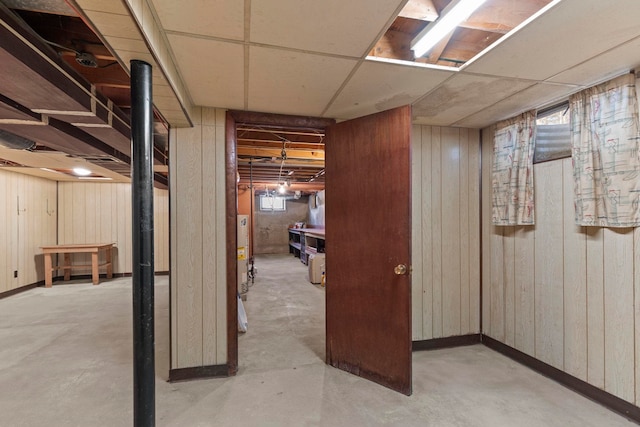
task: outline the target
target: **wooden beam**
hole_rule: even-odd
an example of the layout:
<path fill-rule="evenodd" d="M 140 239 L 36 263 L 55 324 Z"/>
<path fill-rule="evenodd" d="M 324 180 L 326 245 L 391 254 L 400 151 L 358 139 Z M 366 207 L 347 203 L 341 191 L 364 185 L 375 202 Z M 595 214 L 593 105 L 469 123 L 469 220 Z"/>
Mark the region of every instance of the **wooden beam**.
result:
<path fill-rule="evenodd" d="M 421 20 L 426 21 L 433 21 L 437 19 L 439 15 L 434 4 L 432 0 L 409 0 L 405 6 L 400 13 L 399 16 L 409 18 Z"/>
<path fill-rule="evenodd" d="M 389 58 L 410 61 L 414 59 L 414 54 L 410 47 L 413 35 L 400 31 L 388 30 L 370 52 L 370 56 Z"/>
<path fill-rule="evenodd" d="M 284 127 L 288 128 L 323 129 L 335 123 L 334 119 L 312 117 L 306 116 L 297 116 L 256 112 L 234 110 L 230 110 L 229 113 L 235 120 L 238 125 L 243 124 L 270 126 L 276 126 L 280 128 Z"/>
<path fill-rule="evenodd" d="M 255 148 L 239 145 L 237 148 L 237 152 L 238 156 L 243 156 L 280 158 L 282 153 L 282 149 L 259 148 Z M 288 148 L 285 150 L 287 159 L 292 159 L 299 160 L 303 159 L 314 160 L 320 160 L 324 161 L 324 150 L 310 150 L 290 149 Z"/>

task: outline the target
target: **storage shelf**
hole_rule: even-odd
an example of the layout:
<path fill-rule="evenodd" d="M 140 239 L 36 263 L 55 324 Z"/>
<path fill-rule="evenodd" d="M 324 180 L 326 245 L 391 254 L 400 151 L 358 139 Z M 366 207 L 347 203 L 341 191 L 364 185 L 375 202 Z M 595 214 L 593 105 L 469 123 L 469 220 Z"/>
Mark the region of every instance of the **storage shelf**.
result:
<path fill-rule="evenodd" d="M 295 256 L 300 258 L 301 262 L 307 265 L 308 261 L 310 255 L 314 255 L 318 253 L 324 253 L 325 247 L 325 229 L 307 229 L 289 229 L 289 240 L 290 252 Z"/>

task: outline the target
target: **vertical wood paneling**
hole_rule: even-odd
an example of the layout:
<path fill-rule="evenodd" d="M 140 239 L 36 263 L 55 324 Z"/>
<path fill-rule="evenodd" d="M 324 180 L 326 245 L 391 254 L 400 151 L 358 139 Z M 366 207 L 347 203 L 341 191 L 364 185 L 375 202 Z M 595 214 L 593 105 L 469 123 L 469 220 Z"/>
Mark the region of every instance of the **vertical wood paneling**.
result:
<path fill-rule="evenodd" d="M 219 236 L 226 236 L 226 175 L 226 163 L 225 159 L 226 141 L 226 111 L 219 109 L 215 110 L 216 122 L 216 135 L 215 144 L 217 164 L 216 165 L 216 178 L 215 182 L 216 202 L 216 229 L 207 231 L 211 238 L 217 245 L 216 253 L 221 254 L 226 253 L 226 239 Z M 220 255 L 216 260 L 217 266 L 216 270 L 217 296 L 216 317 L 217 333 L 217 364 L 222 364 L 227 362 L 227 288 L 226 284 L 227 280 L 227 276 L 226 257 Z M 213 306 L 207 309 L 213 309 Z"/>
<path fill-rule="evenodd" d="M 442 336 L 460 335 L 461 288 L 460 284 L 461 276 L 460 215 L 460 182 L 459 163 L 460 159 L 459 138 L 459 130 L 454 128 L 442 128 L 441 137 L 441 170 L 442 176 L 441 205 L 442 255 L 441 259 L 442 265 L 441 271 L 442 283 Z"/>
<path fill-rule="evenodd" d="M 412 340 L 422 340 L 424 335 L 423 328 L 423 321 L 424 317 L 430 315 L 430 310 L 426 314 L 423 305 L 423 292 L 424 294 L 422 239 L 420 235 L 422 227 L 422 219 L 423 215 L 422 206 L 422 195 L 423 191 L 422 184 L 422 126 L 414 125 L 412 127 L 411 159 L 412 177 L 411 195 L 412 205 L 412 246 L 411 253 L 412 259 L 411 263 L 412 267 L 411 281 L 412 285 L 411 295 L 412 299 Z"/>
<path fill-rule="evenodd" d="M 124 222 L 126 238 L 125 239 L 125 248 L 124 267 L 125 271 L 133 271 L 133 247 L 132 234 L 133 230 L 132 219 L 132 190 L 130 185 L 126 185 L 121 188 L 123 188 L 124 192 L 123 200 L 125 205 L 124 214 Z"/>
<path fill-rule="evenodd" d="M 604 232 L 602 228 L 588 227 L 586 231 L 586 272 L 587 294 L 587 378 L 588 382 L 603 389 L 605 388 L 604 373 L 604 261 Z"/>
<path fill-rule="evenodd" d="M 535 301 L 536 357 L 545 362 L 559 369 L 563 369 L 564 356 L 563 349 L 563 219 L 562 168 L 561 161 L 536 164 L 534 172 L 536 199 L 535 283 Z"/>
<path fill-rule="evenodd" d="M 604 308 L 605 330 L 605 390 L 630 402 L 635 402 L 634 365 L 635 350 L 634 345 L 634 294 L 633 281 L 634 277 L 633 260 L 633 237 L 632 229 L 608 229 L 604 230 L 604 287 L 605 303 Z"/>
<path fill-rule="evenodd" d="M 32 214 L 32 207 L 30 204 L 32 190 L 30 181 L 24 176 L 20 175 L 18 177 L 18 187 L 25 191 L 18 191 L 17 199 L 19 203 L 18 224 L 18 240 L 17 238 L 18 246 L 16 269 L 19 271 L 19 279 L 21 276 L 28 279 L 26 262 L 27 254 L 29 249 L 28 244 L 29 237 L 28 232 L 28 216 Z"/>
<path fill-rule="evenodd" d="M 117 217 L 120 219 L 117 225 L 117 248 L 118 266 L 121 271 L 126 271 L 129 257 L 128 258 L 127 245 L 127 240 L 131 240 L 130 236 L 132 231 L 127 225 L 125 219 L 127 212 L 126 206 L 132 202 L 128 198 L 127 200 L 123 185 L 116 188 L 117 208 Z"/>
<path fill-rule="evenodd" d="M 412 278 L 413 340 L 422 340 L 480 332 L 480 249 L 479 245 L 480 187 L 480 148 L 479 133 L 473 130 L 422 126 L 414 126 L 412 136 L 412 257 L 413 273 Z"/>
<path fill-rule="evenodd" d="M 492 280 L 493 260 L 499 254 L 494 254 L 493 238 L 492 235 L 494 228 L 492 224 L 491 191 L 492 145 L 493 133 L 491 129 L 485 129 L 482 133 L 482 140 L 481 144 L 482 156 L 482 176 L 481 180 L 482 190 L 482 266 L 482 291 L 481 295 L 482 307 L 481 311 L 482 325 L 482 332 L 492 337 L 491 328 L 491 317 L 490 312 Z"/>
<path fill-rule="evenodd" d="M 217 262 L 211 262 L 219 257 L 225 258 L 225 252 L 217 254 L 216 236 L 216 228 L 217 200 L 220 195 L 215 192 L 216 172 L 216 159 L 215 118 L 211 121 L 208 116 L 203 116 L 202 133 L 202 180 L 203 184 L 202 205 L 202 232 L 208 235 L 202 239 L 202 256 L 203 260 L 202 269 L 203 278 L 217 278 Z M 216 280 L 203 280 L 202 302 L 203 326 L 203 365 L 210 365 L 215 364 L 216 358 L 217 319 L 216 315 L 217 311 L 210 308 L 217 307 Z"/>
<path fill-rule="evenodd" d="M 472 236 L 470 232 L 470 216 L 472 213 L 470 210 L 470 183 L 469 179 L 470 171 L 470 163 L 469 154 L 470 150 L 469 129 L 459 129 L 459 192 L 459 224 L 457 236 L 459 240 L 460 254 L 460 275 L 459 279 L 460 283 L 460 301 L 459 305 L 460 319 L 458 334 L 462 334 L 470 331 L 470 319 L 471 315 L 470 302 L 470 247 L 472 240 Z M 473 311 L 478 312 L 479 306 Z M 480 211 L 475 211 L 476 217 Z"/>
<path fill-rule="evenodd" d="M 6 201 L 0 205 L 0 236 L 2 236 L 2 240 L 0 244 L 0 292 L 8 291 L 9 284 L 8 280 L 9 262 L 9 258 L 11 249 L 9 245 L 9 236 L 8 219 L 10 215 L 9 208 L 10 204 L 6 202 L 9 200 L 8 189 L 9 182 L 7 178 L 7 173 L 0 171 L 0 200 Z"/>
<path fill-rule="evenodd" d="M 433 298 L 432 302 L 433 312 L 433 337 L 438 338 L 443 336 L 443 298 L 442 285 L 443 281 L 442 262 L 442 170 L 441 160 L 442 158 L 441 137 L 441 127 L 432 127 L 432 160 L 431 165 L 432 175 L 432 195 L 431 199 L 433 208 L 432 213 L 432 284 Z"/>
<path fill-rule="evenodd" d="M 56 183 L 36 177 L 0 170 L 0 198 L 3 202 L 0 206 L 0 293 L 35 283 L 44 278 L 44 268 L 40 247 L 51 243 L 51 235 L 55 236 L 55 225 L 57 218 L 56 211 L 47 213 L 46 202 L 53 192 L 55 196 Z M 17 269 L 18 277 L 14 278 L 13 273 Z M 21 201 L 18 207 L 18 197 Z"/>
<path fill-rule="evenodd" d="M 433 195 L 432 186 L 433 186 L 432 153 L 432 127 L 422 127 L 421 153 L 422 157 L 422 172 L 420 186 L 422 190 L 421 204 L 422 218 L 420 223 L 422 228 L 421 236 L 422 254 L 422 298 L 423 316 L 422 326 L 423 334 L 422 339 L 430 339 L 434 337 L 434 307 L 433 299 L 434 293 L 433 289 L 434 285 L 433 265 L 434 261 L 433 254 L 433 214 L 434 204 L 432 199 Z"/>
<path fill-rule="evenodd" d="M 44 271 L 40 246 L 54 244 L 94 242 L 119 242 L 119 251 L 115 256 L 114 273 L 131 273 L 131 262 L 129 258 L 128 267 L 125 258 L 131 256 L 131 213 L 130 184 L 117 183 L 56 182 L 11 172 L 0 171 L 0 194 L 5 202 L 0 210 L 0 242 L 4 249 L 0 251 L 0 292 L 44 280 Z M 73 256 L 74 264 L 88 264 L 91 258 L 79 254 Z M 165 212 L 157 211 L 156 216 L 163 217 L 164 229 L 168 228 L 167 219 L 168 213 L 165 207 Z M 166 247 L 169 242 L 156 242 L 156 247 Z M 168 270 L 168 266 L 156 264 L 156 269 Z M 88 270 L 75 270 L 73 274 L 87 274 Z M 13 270 L 18 270 L 18 278 L 13 278 Z M 20 216 L 17 202 L 20 196 Z"/>
<path fill-rule="evenodd" d="M 514 294 L 515 304 L 514 316 L 515 318 L 515 348 L 531 356 L 535 356 L 535 309 L 534 305 L 535 297 L 535 290 L 534 286 L 535 276 L 535 272 L 534 268 L 535 262 L 535 234 L 532 226 L 520 226 L 515 228 L 514 243 L 515 296 Z"/>
<path fill-rule="evenodd" d="M 58 205 L 61 212 L 58 223 L 58 240 L 59 244 L 70 243 L 105 243 L 112 242 L 117 244 L 113 255 L 114 273 L 132 273 L 132 241 L 131 186 L 127 183 L 89 183 L 61 182 L 59 186 Z M 168 209 L 166 205 L 167 190 L 154 189 L 154 225 L 155 271 L 168 271 L 168 261 L 163 253 L 168 251 Z M 74 263 L 81 263 L 83 257 L 74 254 Z M 87 274 L 89 268 L 84 272 L 80 270 L 73 274 Z M 75 227 L 79 223 L 84 223 L 85 227 Z M 85 263 L 91 262 L 87 255 Z M 56 198 L 54 191 L 50 197 Z M 104 259 L 103 253 L 100 260 Z"/>
<path fill-rule="evenodd" d="M 172 129 L 170 133 L 170 231 L 171 249 L 167 255 L 171 263 L 171 369 L 223 364 L 227 361 L 226 237 L 225 226 L 226 221 L 225 148 L 225 110 L 196 109 L 195 126 L 190 129 Z"/>
<path fill-rule="evenodd" d="M 177 134 L 180 147 L 179 155 L 176 160 L 176 166 L 178 173 L 175 196 L 179 207 L 179 221 L 176 235 L 178 250 L 174 255 L 178 258 L 179 267 L 175 284 L 179 298 L 176 314 L 179 320 L 177 326 L 177 366 L 202 366 L 202 359 L 202 273 L 202 171 L 201 166 L 202 149 L 201 145 L 202 130 L 199 126 L 191 129 L 178 129 Z"/>
<path fill-rule="evenodd" d="M 170 317 L 171 369 L 175 369 L 179 367 L 178 362 L 178 342 L 177 338 L 178 334 L 178 301 L 180 297 L 178 292 L 177 279 L 179 273 L 180 267 L 177 261 L 178 246 L 177 243 L 178 225 L 177 220 L 178 214 L 176 193 L 177 187 L 177 177 L 181 171 L 177 168 L 177 161 L 179 154 L 176 149 L 177 135 L 177 129 L 170 129 L 169 134 L 169 209 L 170 213 L 169 218 L 170 223 L 169 227 L 170 235 L 169 241 L 170 247 Z"/>
<path fill-rule="evenodd" d="M 111 242 L 115 242 L 116 246 L 112 255 L 114 264 L 114 272 L 117 271 L 119 272 L 123 271 L 122 265 L 120 261 L 118 243 L 120 238 L 120 228 L 122 228 L 119 221 L 114 221 L 117 217 L 119 220 L 119 206 L 120 202 L 118 196 L 119 198 L 119 186 L 111 186 L 111 198 L 112 196 L 111 213 L 112 222 L 111 229 Z"/>
<path fill-rule="evenodd" d="M 640 266 L 640 234 L 639 230 L 592 227 L 578 227 L 574 223 L 572 160 L 565 159 L 535 165 L 536 226 L 532 227 L 518 227 L 513 235 L 491 226 L 490 160 L 492 153 L 490 147 L 483 145 L 483 173 L 482 178 L 483 200 L 483 319 L 485 333 L 499 340 L 501 328 L 508 328 L 509 315 L 508 298 L 500 301 L 500 278 L 496 276 L 504 264 L 513 262 L 515 274 L 515 348 L 520 350 L 630 402 L 640 403 L 640 369 L 637 365 L 640 355 Z M 483 141 L 492 141 L 493 129 L 484 129 Z M 513 256 L 507 248 L 512 239 L 514 244 Z M 507 313 L 506 319 L 496 319 L 502 310 Z M 502 342 L 508 343 L 508 331 Z M 503 238 L 496 237 L 501 233 L 506 233 Z"/>
<path fill-rule="evenodd" d="M 572 166 L 571 159 L 563 159 L 562 163 L 563 167 L 563 183 L 564 205 L 563 211 L 564 231 L 564 271 L 563 284 L 564 294 L 564 368 L 566 372 L 583 380 L 587 380 L 587 314 L 586 285 L 586 238 L 581 227 L 575 224 L 574 208 L 572 195 L 574 182 L 572 173 L 570 173 Z"/>
<path fill-rule="evenodd" d="M 634 244 L 634 324 L 635 334 L 634 338 L 635 344 L 635 373 L 634 377 L 635 387 L 635 405 L 640 407 L 640 228 L 635 228 L 633 232 Z M 637 79 L 637 84 L 640 83 Z"/>
<path fill-rule="evenodd" d="M 469 130 L 468 138 L 469 150 L 469 229 L 468 233 L 469 243 L 469 313 L 470 318 L 469 323 L 469 333 L 480 333 L 480 318 L 481 314 L 480 309 L 480 283 L 481 279 L 480 274 L 481 269 L 480 265 L 480 215 L 481 211 L 480 200 L 481 183 L 480 179 L 481 169 L 481 165 L 479 131 L 475 130 Z"/>
<path fill-rule="evenodd" d="M 503 247 L 504 253 L 503 272 L 504 294 L 504 335 L 505 343 L 510 346 L 515 346 L 515 307 L 516 303 L 515 298 L 515 234 L 516 232 L 515 227 L 504 227 L 503 234 Z"/>
<path fill-rule="evenodd" d="M 497 227 L 493 226 L 493 231 L 490 238 L 492 251 L 491 264 L 490 268 L 489 299 L 490 310 L 489 315 L 489 335 L 495 339 L 505 342 L 505 322 L 504 315 L 505 311 L 504 300 L 504 238 L 503 240 L 504 227 Z"/>
<path fill-rule="evenodd" d="M 8 283 L 10 283 L 7 289 L 13 289 L 18 287 L 20 282 L 20 274 L 18 278 L 13 278 L 13 271 L 19 269 L 20 249 L 19 230 L 18 197 L 20 193 L 20 176 L 16 174 L 10 174 L 9 179 L 10 180 L 9 195 L 10 212 L 12 213 L 9 218 L 9 230 L 11 251 L 10 252 L 10 268 L 8 274 Z"/>

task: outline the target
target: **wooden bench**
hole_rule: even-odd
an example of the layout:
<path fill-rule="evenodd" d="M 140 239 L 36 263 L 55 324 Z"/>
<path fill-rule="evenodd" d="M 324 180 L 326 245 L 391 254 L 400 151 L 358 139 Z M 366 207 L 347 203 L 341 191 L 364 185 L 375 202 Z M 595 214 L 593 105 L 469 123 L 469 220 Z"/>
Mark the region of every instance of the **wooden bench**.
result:
<path fill-rule="evenodd" d="M 64 281 L 71 280 L 71 269 L 86 269 L 90 267 L 92 271 L 92 281 L 95 286 L 99 283 L 99 267 L 106 267 L 106 272 L 107 278 L 113 278 L 112 255 L 112 249 L 115 243 L 104 243 L 100 244 L 72 244 L 45 246 L 41 247 L 44 255 L 45 283 L 45 287 L 51 287 L 53 280 L 53 272 L 57 270 L 64 270 Z M 71 265 L 71 253 L 90 253 L 92 261 L 90 265 Z M 63 253 L 64 264 L 52 266 L 52 254 Z M 99 264 L 98 259 L 100 250 L 104 250 L 106 254 L 106 259 L 103 264 Z"/>

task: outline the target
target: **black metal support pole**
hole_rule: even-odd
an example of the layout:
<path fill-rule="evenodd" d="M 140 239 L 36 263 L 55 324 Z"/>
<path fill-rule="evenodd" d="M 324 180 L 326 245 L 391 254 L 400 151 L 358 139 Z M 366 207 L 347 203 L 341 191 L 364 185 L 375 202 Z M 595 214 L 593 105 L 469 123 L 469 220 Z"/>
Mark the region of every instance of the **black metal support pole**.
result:
<path fill-rule="evenodd" d="M 153 121 L 152 98 L 152 70 L 150 64 L 134 59 L 131 63 L 131 125 L 132 147 L 132 199 L 133 275 L 133 300 L 134 386 L 134 427 L 155 426 L 155 397 L 154 316 L 154 247 L 153 198 Z"/>

